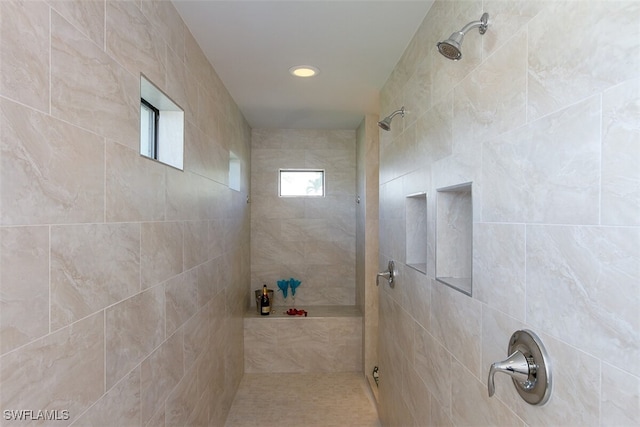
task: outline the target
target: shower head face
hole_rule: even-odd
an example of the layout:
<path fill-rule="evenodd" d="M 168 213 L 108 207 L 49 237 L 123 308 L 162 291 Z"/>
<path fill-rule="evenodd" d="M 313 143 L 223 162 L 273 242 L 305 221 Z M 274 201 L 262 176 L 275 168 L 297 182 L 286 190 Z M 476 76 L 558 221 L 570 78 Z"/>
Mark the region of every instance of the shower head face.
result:
<path fill-rule="evenodd" d="M 463 33 L 458 32 L 452 34 L 450 38 L 444 41 L 437 43 L 438 50 L 441 54 L 447 58 L 455 61 L 459 60 L 462 56 L 461 49 L 461 45 L 464 35 Z"/>
<path fill-rule="evenodd" d="M 462 55 L 460 48 L 454 44 L 448 41 L 438 42 L 437 46 L 440 53 L 447 58 L 456 61 L 460 59 Z"/>
<path fill-rule="evenodd" d="M 390 127 L 391 121 L 392 120 L 388 117 L 378 122 L 378 126 L 382 129 L 386 131 L 388 131 L 392 128 Z"/>

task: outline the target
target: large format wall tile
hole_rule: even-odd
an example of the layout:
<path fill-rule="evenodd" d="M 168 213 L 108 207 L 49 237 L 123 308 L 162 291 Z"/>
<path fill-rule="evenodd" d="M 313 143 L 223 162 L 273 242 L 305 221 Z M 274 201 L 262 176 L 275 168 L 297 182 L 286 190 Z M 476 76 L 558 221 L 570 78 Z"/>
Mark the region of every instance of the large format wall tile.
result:
<path fill-rule="evenodd" d="M 104 50 L 105 38 L 105 0 L 78 1 L 58 0 L 52 0 L 48 2 L 63 17 L 87 36 L 100 48 Z"/>
<path fill-rule="evenodd" d="M 602 224 L 613 225 L 640 225 L 640 169 L 638 165 L 640 161 L 640 122 L 638 118 L 640 114 L 640 78 L 636 78 L 604 92 L 603 96 L 602 151 L 602 194 L 601 198 Z"/>
<path fill-rule="evenodd" d="M 164 290 L 162 286 L 157 286 L 121 302 L 106 309 L 105 317 L 106 321 L 105 329 L 106 333 L 106 382 L 107 388 L 111 387 L 152 352 L 164 339 L 165 318 L 164 311 L 165 306 L 164 297 Z"/>
<path fill-rule="evenodd" d="M 133 295 L 140 291 L 140 224 L 95 224 L 75 226 L 54 226 L 51 230 L 51 315 L 52 329 L 57 329 Z M 116 265 L 104 263 L 105 256 L 111 259 Z"/>
<path fill-rule="evenodd" d="M 80 33 L 58 14 L 52 11 L 51 50 L 51 114 L 55 116 L 137 150 L 139 146 L 139 75 L 130 74 L 100 48 Z"/>
<path fill-rule="evenodd" d="M 153 286 L 170 278 L 177 275 L 183 271 L 183 245 L 184 235 L 183 224 L 178 222 L 155 222 L 155 223 L 142 223 L 141 256 L 141 281 L 143 289 Z"/>
<path fill-rule="evenodd" d="M 624 366 L 635 375 L 640 375 L 640 366 L 634 362 L 640 359 L 640 318 L 636 309 L 640 304 L 640 294 L 637 287 L 640 277 L 640 230 L 629 228 L 597 227 L 527 226 L 527 320 L 537 328 L 548 331 L 568 343 L 576 346 L 616 366 Z"/>
<path fill-rule="evenodd" d="M 555 114 L 544 118 L 483 145 L 482 185 L 484 190 L 482 194 L 482 215 L 484 220 L 489 221 L 597 224 L 599 215 L 600 115 L 600 101 L 596 96 Z"/>
<path fill-rule="evenodd" d="M 2 202 L 1 221 L 4 225 L 98 222 L 103 220 L 104 204 L 104 142 L 102 138 L 44 114 L 5 100 L 0 100 L 0 119 L 3 125 L 0 131 L 1 167 L 0 201 Z"/>
<path fill-rule="evenodd" d="M 104 393 L 104 315 L 100 313 L 75 323 L 70 326 L 27 345 L 0 358 L 0 382 L 3 386 L 0 390 L 0 406 L 13 410 L 69 410 L 69 420 L 60 423 L 61 426 L 72 422 Z M 25 421 L 16 421 L 13 425 L 21 425 Z"/>
<path fill-rule="evenodd" d="M 0 95 L 13 99 L 21 103 L 45 112 L 49 112 L 49 67 L 50 61 L 49 38 L 50 28 L 49 9 L 44 2 L 2 1 L 0 5 Z"/>
<path fill-rule="evenodd" d="M 32 227 L 0 228 L 0 264 L 3 268 L 0 272 L 0 327 L 0 355 L 20 346 L 49 333 L 49 227 Z"/>

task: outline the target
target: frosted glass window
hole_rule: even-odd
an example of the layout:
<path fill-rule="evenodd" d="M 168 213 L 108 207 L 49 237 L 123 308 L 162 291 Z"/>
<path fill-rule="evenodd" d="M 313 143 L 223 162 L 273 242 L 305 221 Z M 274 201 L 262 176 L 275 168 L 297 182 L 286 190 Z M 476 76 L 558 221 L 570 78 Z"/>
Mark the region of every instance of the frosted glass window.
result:
<path fill-rule="evenodd" d="M 279 196 L 284 197 L 324 197 L 324 170 L 296 169 L 281 169 L 279 176 Z"/>

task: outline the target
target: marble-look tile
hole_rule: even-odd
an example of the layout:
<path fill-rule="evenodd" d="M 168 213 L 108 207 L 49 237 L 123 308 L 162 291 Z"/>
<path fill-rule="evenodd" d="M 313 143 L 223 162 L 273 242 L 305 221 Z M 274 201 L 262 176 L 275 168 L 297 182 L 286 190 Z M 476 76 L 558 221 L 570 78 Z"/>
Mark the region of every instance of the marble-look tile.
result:
<path fill-rule="evenodd" d="M 431 108 L 432 78 L 432 74 L 433 67 L 432 62 L 433 56 L 423 54 L 418 61 L 416 65 L 412 68 L 413 74 L 406 83 L 404 89 L 404 103 L 405 111 L 404 124 L 406 127 L 422 117 L 424 113 Z"/>
<path fill-rule="evenodd" d="M 330 373 L 303 374 L 250 374 L 243 377 L 232 405 L 226 423 L 220 424 L 230 427 L 269 426 L 283 425 L 284 419 L 296 420 L 294 424 L 314 426 L 337 427 L 348 425 L 355 427 L 379 427 L 376 408 L 367 392 L 361 373 Z"/>
<path fill-rule="evenodd" d="M 607 364 L 603 362 L 602 367 L 602 379 L 600 425 L 605 426 L 632 426 L 640 424 L 640 378 L 631 375 Z"/>
<path fill-rule="evenodd" d="M 187 422 L 196 405 L 198 399 L 197 386 L 197 370 L 195 364 L 191 369 L 187 370 L 182 378 L 166 398 L 165 405 L 165 425 L 168 427 L 183 427 Z"/>
<path fill-rule="evenodd" d="M 166 166 L 139 155 L 138 151 L 133 150 L 109 140 L 106 149 L 106 220 L 110 222 L 133 221 L 152 221 L 165 219 L 165 203 L 166 191 L 165 176 Z"/>
<path fill-rule="evenodd" d="M 170 279 L 164 284 L 165 290 L 166 334 L 169 336 L 178 329 L 190 318 L 197 312 L 198 292 L 198 269 L 192 269 Z"/>
<path fill-rule="evenodd" d="M 136 368 L 105 394 L 87 411 L 70 425 L 73 427 L 87 426 L 88 427 L 106 427 L 137 426 L 141 425 L 140 374 L 140 369 Z"/>
<path fill-rule="evenodd" d="M 524 320 L 526 312 L 525 273 L 525 243 L 526 239 L 525 226 L 521 224 L 506 224 L 474 223 L 474 231 L 473 248 L 483 248 L 473 252 L 473 293 L 475 298 L 493 308 L 502 311 L 511 316 Z"/>
<path fill-rule="evenodd" d="M 140 5 L 133 2 L 118 2 L 108 1 L 106 5 L 106 52 L 128 70 L 132 75 L 137 76 L 142 73 L 158 87 L 165 91 L 166 65 L 166 44 L 140 9 Z"/>
<path fill-rule="evenodd" d="M 66 0 L 51 0 L 47 2 L 63 17 L 87 36 L 100 48 L 104 50 L 105 40 L 105 0 L 92 0 L 88 1 L 82 0 L 76 0 L 72 1 Z"/>
<path fill-rule="evenodd" d="M 72 226 L 52 226 L 51 231 L 51 328 L 55 330 L 135 294 L 140 291 L 140 224 L 99 224 Z M 111 263 L 104 263 L 105 257 Z"/>
<path fill-rule="evenodd" d="M 182 377 L 184 373 L 183 330 L 178 330 L 165 341 L 150 355 L 142 361 L 140 371 L 141 378 L 140 382 L 141 392 L 141 409 L 142 425 L 147 425 L 161 412 L 164 418 L 163 404 L 166 398 L 178 383 Z"/>
<path fill-rule="evenodd" d="M 209 221 L 188 221 L 184 223 L 184 264 L 183 269 L 188 270 L 206 261 L 210 258 L 208 252 L 210 239 L 208 235 Z"/>
<path fill-rule="evenodd" d="M 549 116 L 483 145 L 482 181 L 485 189 L 482 194 L 482 217 L 486 221 L 565 223 L 594 224 L 598 223 L 600 182 L 600 99 L 594 97 Z"/>
<path fill-rule="evenodd" d="M 69 411 L 69 420 L 59 422 L 59 425 L 67 425 L 74 421 L 78 416 L 102 396 L 105 390 L 104 379 L 104 315 L 100 313 L 84 319 L 54 333 L 46 336 L 0 358 L 0 382 L 3 386 L 0 390 L 0 406 L 12 410 L 24 409 Z M 14 421 L 2 425 L 24 425 L 24 421 Z"/>
<path fill-rule="evenodd" d="M 49 228 L 41 227 L 32 227 L 0 228 L 0 264 L 2 268 L 0 272 L 0 309 L 0 355 L 49 333 Z"/>
<path fill-rule="evenodd" d="M 481 307 L 480 303 L 473 299 L 440 283 L 435 283 L 432 289 L 431 332 L 432 336 L 439 342 L 462 364 L 477 377 L 480 377 L 481 369 Z"/>
<path fill-rule="evenodd" d="M 195 315 L 190 318 L 185 324 L 183 328 L 184 332 L 184 363 L 186 368 L 189 369 L 203 353 L 207 349 L 209 342 L 209 336 L 211 332 L 211 317 L 209 309 L 211 302 L 197 311 Z"/>
<path fill-rule="evenodd" d="M 638 165 L 640 161 L 640 124 L 637 118 L 640 114 L 640 79 L 636 78 L 605 91 L 603 95 L 602 128 L 602 171 L 601 218 L 602 224 L 611 225 L 640 225 L 640 169 Z"/>
<path fill-rule="evenodd" d="M 157 286 L 107 308 L 105 313 L 106 353 L 106 387 L 110 388 L 145 358 L 164 340 L 165 318 L 164 310 L 165 306 L 163 287 Z"/>
<path fill-rule="evenodd" d="M 473 374 L 469 371 L 454 358 L 452 361 L 452 418 L 455 425 L 475 425 L 516 426 L 524 427 L 525 423 L 506 405 L 498 399 L 488 397 L 486 386 L 473 378 Z"/>
<path fill-rule="evenodd" d="M 49 66 L 50 62 L 49 37 L 50 32 L 49 7 L 45 2 L 2 1 L 0 5 L 0 34 L 0 95 L 45 112 L 49 112 Z"/>
<path fill-rule="evenodd" d="M 143 13 L 148 19 L 153 26 L 156 32 L 161 35 L 165 42 L 179 58 L 183 58 L 185 51 L 185 32 L 187 30 L 180 16 L 171 2 L 159 1 L 141 1 L 141 9 Z M 166 82 L 169 84 L 170 80 Z"/>
<path fill-rule="evenodd" d="M 205 179 L 194 174 L 167 167 L 166 174 L 166 204 L 165 211 L 167 220 L 187 220 L 206 219 L 206 214 L 201 210 L 200 201 L 200 185 Z"/>
<path fill-rule="evenodd" d="M 526 31 L 521 31 L 502 47 L 461 82 L 454 90 L 453 132 L 454 146 L 462 144 L 476 144 L 488 138 L 522 126 L 526 120 L 526 97 L 527 81 L 526 77 L 527 61 L 527 35 Z"/>
<path fill-rule="evenodd" d="M 451 354 L 421 326 L 417 325 L 414 327 L 415 341 L 414 367 L 416 372 L 425 383 L 431 393 L 438 402 L 443 411 L 449 412 L 452 404 L 450 391 L 452 386 L 452 379 Z"/>
<path fill-rule="evenodd" d="M 141 237 L 141 280 L 142 288 L 145 289 L 156 285 L 183 272 L 183 243 L 184 237 L 183 224 L 179 222 L 151 222 L 142 224 Z"/>
<path fill-rule="evenodd" d="M 574 347 L 557 340 L 541 332 L 536 328 L 532 330 L 538 335 L 546 349 L 553 364 L 553 389 L 549 400 L 543 407 L 530 405 L 521 398 L 510 381 L 505 383 L 507 393 L 502 394 L 503 402 L 516 413 L 528 426 L 541 425 L 594 426 L 599 425 L 600 392 L 601 388 L 601 364 L 598 360 Z M 591 374 L 585 376 L 586 371 Z"/>
<path fill-rule="evenodd" d="M 629 79 L 637 77 L 637 71 L 640 67 L 640 47 L 636 42 L 640 36 L 640 29 L 637 24 L 640 17 L 640 4 L 634 1 L 604 2 L 584 2 L 577 7 L 574 1 L 554 1 L 547 4 L 545 9 L 531 20 L 528 26 L 528 119 L 532 120 L 566 107 L 607 88 Z M 560 44 L 556 38 L 557 33 L 563 34 Z M 597 27 L 600 31 L 594 32 L 590 30 Z M 616 34 L 625 34 L 625 37 L 617 37 Z"/>
<path fill-rule="evenodd" d="M 111 57 L 56 13 L 51 12 L 51 115 L 123 144 L 135 150 L 139 150 L 139 73 L 130 74 Z"/>
<path fill-rule="evenodd" d="M 640 301 L 637 284 L 640 279 L 640 230 L 634 228 L 569 226 L 533 226 L 527 226 L 527 322 L 617 367 L 626 369 L 633 374 L 640 375 L 640 366 L 634 362 L 640 359 L 640 318 L 637 311 Z"/>
<path fill-rule="evenodd" d="M 104 192 L 104 143 L 102 138 L 58 120 L 6 100 L 0 100 L 0 119 L 4 125 L 0 131 L 1 145 L 2 179 L 0 189 L 0 199 L 2 203 L 1 224 L 38 224 L 61 223 L 98 222 L 103 220 Z"/>

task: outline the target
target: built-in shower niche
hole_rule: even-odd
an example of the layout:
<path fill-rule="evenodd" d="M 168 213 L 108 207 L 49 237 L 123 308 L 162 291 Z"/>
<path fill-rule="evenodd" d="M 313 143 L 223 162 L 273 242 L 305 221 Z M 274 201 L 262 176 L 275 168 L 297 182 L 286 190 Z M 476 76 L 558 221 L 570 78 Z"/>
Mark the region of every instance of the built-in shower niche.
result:
<path fill-rule="evenodd" d="M 473 222 L 472 199 L 472 183 L 466 183 L 458 185 L 437 189 L 436 210 L 436 280 L 470 296 L 472 295 L 472 232 Z"/>
<path fill-rule="evenodd" d="M 406 195 L 406 224 L 405 228 L 406 232 L 406 263 L 409 267 L 426 274 L 427 256 L 427 194 L 423 192 Z"/>

